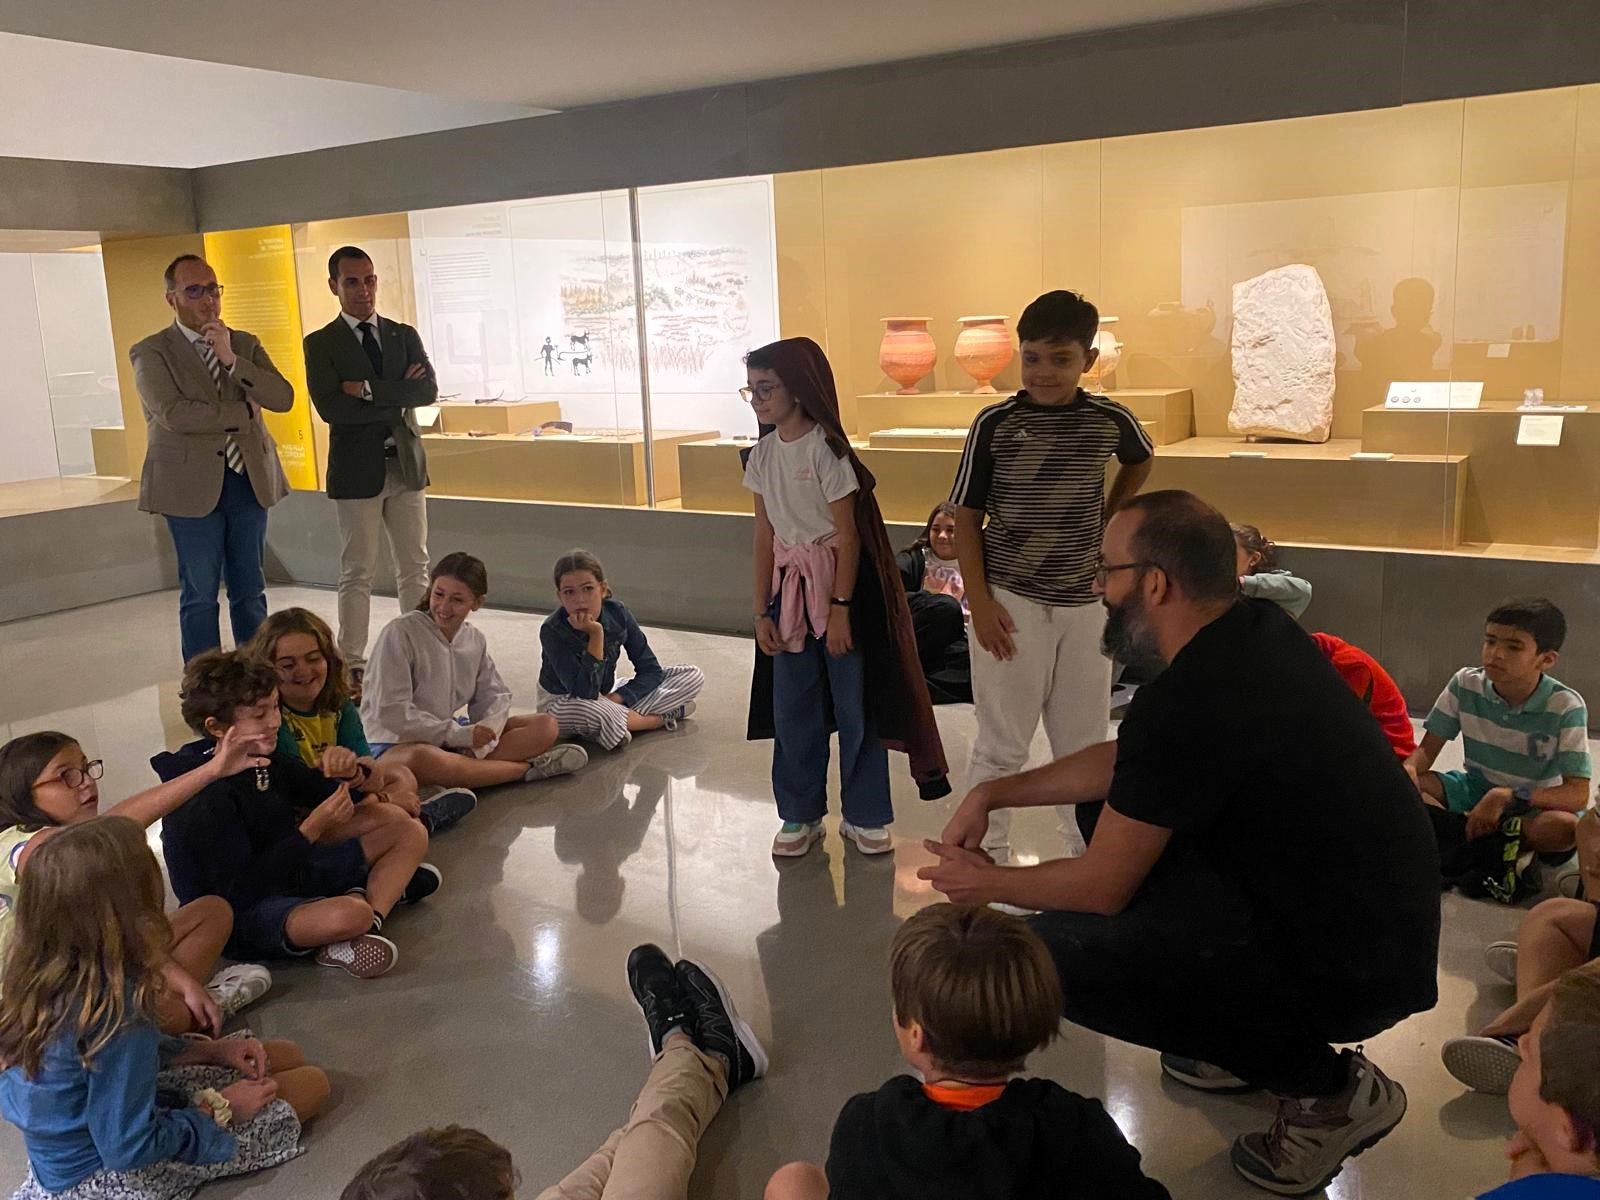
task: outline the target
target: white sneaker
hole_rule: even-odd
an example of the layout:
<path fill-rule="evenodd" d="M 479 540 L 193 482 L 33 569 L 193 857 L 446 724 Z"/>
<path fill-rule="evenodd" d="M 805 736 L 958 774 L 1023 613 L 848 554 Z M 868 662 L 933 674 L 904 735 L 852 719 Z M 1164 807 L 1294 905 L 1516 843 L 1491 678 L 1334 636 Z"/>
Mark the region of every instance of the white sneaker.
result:
<path fill-rule="evenodd" d="M 1442 1063 L 1452 1076 L 1476 1092 L 1501 1096 L 1507 1093 L 1513 1078 L 1522 1062 L 1514 1040 L 1507 1038 L 1469 1036 L 1449 1039 L 1441 1048 Z"/>
<path fill-rule="evenodd" d="M 805 855 L 813 845 L 822 840 L 824 833 L 821 820 L 814 822 L 785 822 L 774 839 L 771 852 L 775 857 L 800 857 Z"/>
<path fill-rule="evenodd" d="M 1517 968 L 1518 944 L 1514 941 L 1496 941 L 1486 947 L 1484 953 L 1484 961 L 1489 970 L 1500 979 L 1508 983 L 1515 984 Z"/>
<path fill-rule="evenodd" d="M 1256 1090 L 1251 1084 L 1222 1068 L 1201 1060 L 1162 1052 L 1160 1056 L 1160 1068 L 1165 1075 L 1191 1088 L 1202 1091 L 1218 1093 L 1238 1093 Z"/>
<path fill-rule="evenodd" d="M 893 847 L 892 836 L 886 827 L 858 827 L 845 820 L 840 826 L 840 836 L 852 842 L 862 854 L 871 856 L 880 855 L 892 851 Z"/>
<path fill-rule="evenodd" d="M 266 968 L 257 964 L 241 963 L 219 969 L 206 985 L 206 989 L 221 1011 L 225 1021 L 263 996 L 271 988 L 272 976 Z"/>
<path fill-rule="evenodd" d="M 588 763 L 588 753 L 583 747 L 573 743 L 561 743 L 530 761 L 523 782 L 533 782 L 570 774 L 579 770 Z"/>
<path fill-rule="evenodd" d="M 663 729 L 670 731 L 676 730 L 681 722 L 692 717 L 697 708 L 693 701 L 687 701 L 684 705 L 663 717 Z"/>

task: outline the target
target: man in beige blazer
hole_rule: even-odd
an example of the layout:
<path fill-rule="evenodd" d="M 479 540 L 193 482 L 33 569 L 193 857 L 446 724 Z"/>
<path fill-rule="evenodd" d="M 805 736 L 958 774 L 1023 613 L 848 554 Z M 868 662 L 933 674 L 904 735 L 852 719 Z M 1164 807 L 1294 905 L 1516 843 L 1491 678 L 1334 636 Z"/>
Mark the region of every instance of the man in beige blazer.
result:
<path fill-rule="evenodd" d="M 176 258 L 165 271 L 166 301 L 177 316 L 173 324 L 135 344 L 129 351 L 149 437 L 140 490 L 140 509 L 165 516 L 177 553 L 180 583 L 180 628 L 183 660 L 220 645 L 218 587 L 226 581 L 234 643 L 243 646 L 267 614 L 263 560 L 268 509 L 286 495 L 287 486 L 272 437 L 262 422 L 261 409 L 287 413 L 293 405 L 293 387 L 277 370 L 255 335 L 229 329 L 220 318 L 223 289 L 211 267 L 196 254 Z"/>

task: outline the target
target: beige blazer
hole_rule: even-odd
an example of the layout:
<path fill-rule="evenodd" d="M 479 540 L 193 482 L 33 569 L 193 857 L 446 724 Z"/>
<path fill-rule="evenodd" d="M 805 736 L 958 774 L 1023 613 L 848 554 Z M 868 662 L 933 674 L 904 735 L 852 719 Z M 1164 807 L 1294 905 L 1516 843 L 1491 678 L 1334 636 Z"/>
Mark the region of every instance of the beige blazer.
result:
<path fill-rule="evenodd" d="M 140 509 L 167 516 L 198 517 L 209 515 L 218 503 L 223 483 L 225 442 L 230 432 L 238 443 L 257 501 L 269 508 L 287 495 L 287 484 L 272 437 L 245 398 L 270 411 L 289 412 L 294 400 L 293 386 L 279 373 L 255 335 L 231 329 L 229 342 L 238 359 L 231 377 L 224 373 L 225 396 L 220 398 L 201 356 L 174 324 L 132 346 L 130 354 L 147 429 L 148 442 L 140 489 Z"/>

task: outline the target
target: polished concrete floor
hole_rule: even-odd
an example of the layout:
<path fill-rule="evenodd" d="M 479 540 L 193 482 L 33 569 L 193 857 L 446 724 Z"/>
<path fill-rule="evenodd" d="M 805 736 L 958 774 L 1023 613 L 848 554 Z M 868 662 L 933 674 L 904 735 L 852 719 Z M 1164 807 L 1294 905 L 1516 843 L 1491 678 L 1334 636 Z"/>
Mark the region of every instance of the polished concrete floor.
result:
<path fill-rule="evenodd" d="M 936 898 L 914 875 L 926 857 L 917 839 L 937 833 L 952 802 L 922 804 L 898 760 L 893 773 L 900 843 L 894 856 L 867 861 L 830 834 L 823 851 L 778 867 L 767 851 L 776 822 L 768 782 L 770 746 L 743 740 L 751 642 L 664 629 L 651 634 L 660 659 L 703 666 L 709 681 L 697 718 L 676 732 L 643 736 L 569 780 L 490 791 L 470 821 L 439 838 L 429 855 L 446 876 L 442 892 L 389 924 L 403 958 L 391 976 L 365 983 L 306 964 L 278 968 L 273 992 L 245 1017 L 261 1035 L 295 1038 L 334 1078 L 335 1107 L 308 1131 L 308 1154 L 275 1172 L 206 1189 L 213 1197 L 334 1198 L 359 1163 L 406 1133 L 433 1123 L 475 1124 L 513 1149 L 529 1196 L 571 1167 L 622 1119 L 646 1070 L 644 1031 L 622 973 L 627 950 L 645 939 L 715 966 L 772 1052 L 771 1075 L 732 1099 L 704 1140 L 693 1197 L 757 1197 L 770 1170 L 792 1157 L 822 1158 L 840 1103 L 901 1069 L 889 1025 L 885 954 L 898 921 Z M 61 727 L 108 764 L 101 794 L 112 801 L 149 784 L 148 755 L 187 738 L 178 716 L 175 594 L 151 595 L 0 626 L 0 734 Z M 1481 968 L 1480 947 L 1514 933 L 1520 913 L 1447 895 L 1438 1008 L 1374 1039 L 1368 1052 L 1409 1091 L 1410 1113 L 1394 1135 L 1348 1167 L 1329 1191 L 1337 1197 L 1469 1196 L 1504 1179 L 1500 1140 L 1510 1131 L 1503 1100 L 1464 1093 L 1440 1066 L 1437 1047 L 1511 999 Z M 1059 1043 L 1036 1060 L 1036 1071 L 1105 1102 L 1154 1174 L 1180 1198 L 1264 1196 L 1239 1180 L 1226 1163 L 1232 1137 L 1271 1121 L 1267 1099 L 1204 1096 L 1163 1081 L 1154 1053 L 1067 1026 Z M 476 617 L 515 693 L 531 698 L 537 669 L 537 618 L 487 610 Z M 958 793 L 975 726 L 969 707 L 938 710 Z M 1016 823 L 1019 851 L 1052 854 L 1053 813 Z M 17 1135 L 0 1130 L 0 1188 L 20 1179 L 26 1166 Z M 275 587 L 273 605 L 303 604 L 333 618 L 330 592 Z M 374 628 L 395 610 L 383 599 L 375 603 Z"/>

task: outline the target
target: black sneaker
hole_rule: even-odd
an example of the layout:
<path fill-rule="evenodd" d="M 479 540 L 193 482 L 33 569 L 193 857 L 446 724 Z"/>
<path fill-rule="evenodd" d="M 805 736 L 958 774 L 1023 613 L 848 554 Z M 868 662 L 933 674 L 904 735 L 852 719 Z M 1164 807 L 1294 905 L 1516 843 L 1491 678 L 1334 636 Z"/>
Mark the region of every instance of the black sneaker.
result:
<path fill-rule="evenodd" d="M 629 987 L 646 1020 L 651 1058 L 660 1055 L 665 1036 L 677 1028 L 694 1039 L 697 1032 L 692 1011 L 671 961 L 657 945 L 646 943 L 635 947 L 628 956 L 626 971 Z"/>
<path fill-rule="evenodd" d="M 421 803 L 419 817 L 431 837 L 449 828 L 474 811 L 478 801 L 474 793 L 466 788 L 448 788 L 439 791 Z"/>
<path fill-rule="evenodd" d="M 424 862 L 415 870 L 400 899 L 401 904 L 415 904 L 436 892 L 442 883 L 442 873 L 432 864 Z"/>
<path fill-rule="evenodd" d="M 703 1052 L 720 1057 L 728 1064 L 727 1084 L 730 1092 L 764 1075 L 768 1068 L 768 1056 L 749 1026 L 737 1013 L 732 998 L 720 980 L 702 964 L 686 959 L 679 962 L 676 968 L 679 981 L 693 1011 L 698 1030 L 697 1043 Z"/>

